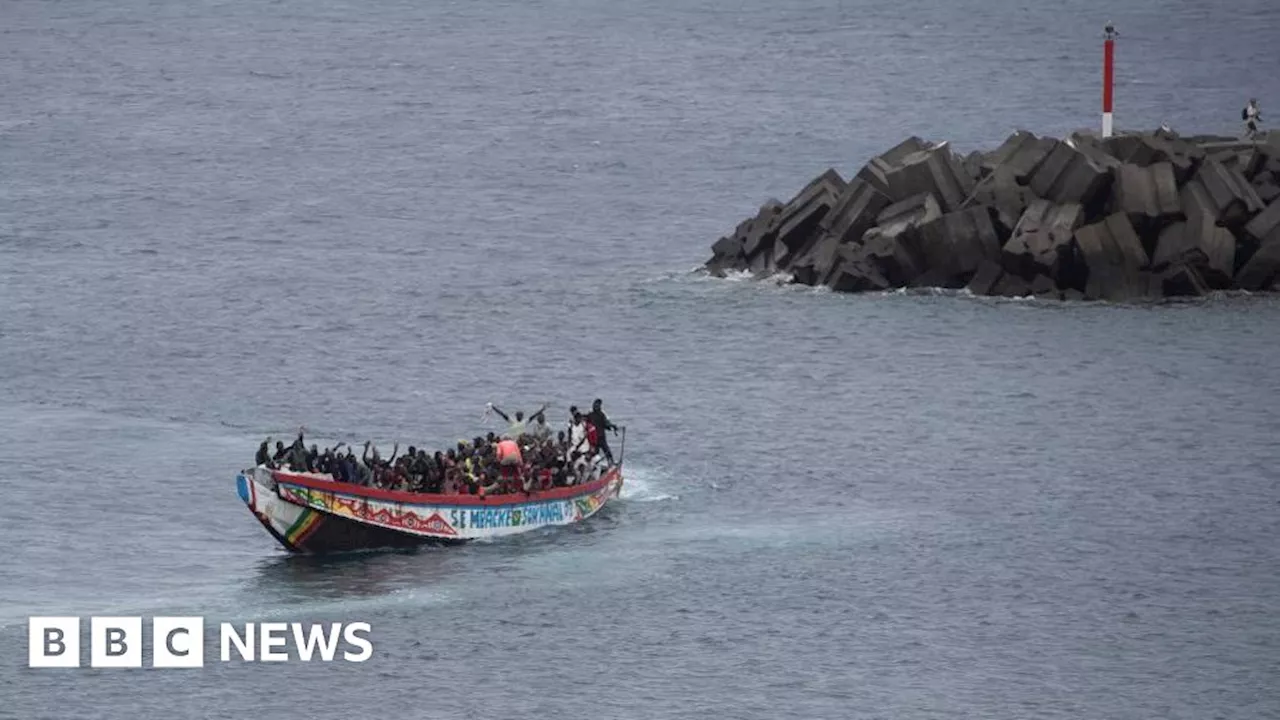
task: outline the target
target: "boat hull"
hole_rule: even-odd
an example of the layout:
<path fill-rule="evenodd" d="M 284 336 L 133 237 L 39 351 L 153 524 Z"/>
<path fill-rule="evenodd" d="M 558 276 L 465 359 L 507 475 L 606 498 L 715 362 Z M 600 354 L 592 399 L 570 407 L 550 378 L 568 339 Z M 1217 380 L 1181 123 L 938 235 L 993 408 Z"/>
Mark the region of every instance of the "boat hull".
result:
<path fill-rule="evenodd" d="M 429 544 L 455 544 L 477 539 L 502 537 L 553 526 L 573 524 L 594 515 L 621 491 L 622 479 L 620 467 L 611 469 L 601 478 L 588 484 L 525 495 L 502 495 L 483 498 L 466 495 L 445 495 L 388 491 L 336 482 L 327 476 L 286 472 L 259 467 L 237 475 L 237 493 L 272 536 L 291 552 L 315 554 L 378 548 L 403 548 Z"/>

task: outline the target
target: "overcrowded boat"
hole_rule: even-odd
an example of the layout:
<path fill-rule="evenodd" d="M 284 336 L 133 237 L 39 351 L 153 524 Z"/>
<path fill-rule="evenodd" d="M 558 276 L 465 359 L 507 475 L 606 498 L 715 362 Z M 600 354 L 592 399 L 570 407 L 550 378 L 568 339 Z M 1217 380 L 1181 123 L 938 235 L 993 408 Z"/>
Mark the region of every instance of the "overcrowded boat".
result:
<path fill-rule="evenodd" d="M 379 548 L 403 548 L 429 543 L 447 544 L 519 534 L 541 528 L 580 522 L 598 512 L 621 491 L 625 430 L 609 421 L 597 399 L 588 414 L 571 407 L 568 427 L 554 434 L 545 419 L 546 405 L 527 417 L 488 405 L 488 409 L 508 422 L 507 432 L 458 441 L 456 448 L 430 453 L 412 446 L 402 455 L 397 444 L 390 457 L 383 459 L 372 442 L 366 442 L 361 455 L 342 443 L 320 451 L 316 445 L 306 446 L 303 428 L 291 446 L 278 442 L 272 453 L 269 438 L 260 445 L 253 467 L 239 472 L 236 483 L 239 496 L 265 528 L 289 551 L 312 554 Z M 621 442 L 616 460 L 606 436 L 621 431 Z"/>

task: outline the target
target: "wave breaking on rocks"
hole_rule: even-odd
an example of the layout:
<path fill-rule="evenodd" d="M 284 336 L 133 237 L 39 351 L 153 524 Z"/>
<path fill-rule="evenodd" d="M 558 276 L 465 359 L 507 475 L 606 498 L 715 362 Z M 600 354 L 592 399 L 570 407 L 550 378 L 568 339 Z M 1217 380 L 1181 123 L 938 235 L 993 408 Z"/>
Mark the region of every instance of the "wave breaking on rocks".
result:
<path fill-rule="evenodd" d="M 1257 141 L 1214 136 L 1183 137 L 1163 129 L 1150 133 L 1122 134 L 1104 139 L 1080 132 L 1061 140 L 1017 130 L 997 150 L 960 157 L 948 145 L 911 137 L 871 160 L 847 181 L 834 169 L 825 170 L 787 203 L 772 199 L 715 244 L 705 270 L 716 276 L 745 271 L 761 278 L 788 271 L 793 282 L 847 293 L 921 287 L 964 288 L 977 295 L 1120 301 L 1203 295 L 1217 290 L 1280 291 L 1280 133 Z"/>

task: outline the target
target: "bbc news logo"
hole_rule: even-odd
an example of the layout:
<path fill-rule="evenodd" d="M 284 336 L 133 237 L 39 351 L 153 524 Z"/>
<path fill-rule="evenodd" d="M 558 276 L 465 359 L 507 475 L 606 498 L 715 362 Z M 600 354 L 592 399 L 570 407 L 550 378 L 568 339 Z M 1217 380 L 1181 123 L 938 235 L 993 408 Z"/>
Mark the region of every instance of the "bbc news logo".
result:
<path fill-rule="evenodd" d="M 338 657 L 347 662 L 364 662 L 372 656 L 373 647 L 367 636 L 371 626 L 365 622 L 318 624 L 263 622 L 236 626 L 230 623 L 220 623 L 219 633 L 220 662 L 232 662 L 234 656 L 245 662 L 283 662 L 291 660 L 290 641 L 298 660 L 332 662 Z M 151 623 L 151 668 L 197 668 L 205 665 L 205 623 L 202 617 L 153 617 Z M 143 617 L 90 617 L 90 668 L 138 668 L 143 666 Z M 56 617 L 30 617 L 28 622 L 29 668 L 81 667 L 81 618 L 72 616 Z"/>

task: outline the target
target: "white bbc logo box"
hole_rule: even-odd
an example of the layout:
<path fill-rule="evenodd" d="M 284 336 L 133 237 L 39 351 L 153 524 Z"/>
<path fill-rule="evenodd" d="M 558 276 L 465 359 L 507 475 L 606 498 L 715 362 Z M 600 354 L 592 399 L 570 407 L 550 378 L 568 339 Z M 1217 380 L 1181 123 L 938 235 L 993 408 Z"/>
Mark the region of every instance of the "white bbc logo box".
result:
<path fill-rule="evenodd" d="M 143 622 L 142 617 L 91 617 L 90 622 L 90 666 L 97 668 L 142 668 Z M 152 668 L 196 668 L 204 666 L 204 622 L 202 617 L 153 617 L 151 624 Z M 81 623 L 79 617 L 30 617 L 28 623 L 29 668 L 81 667 L 80 640 Z"/>

